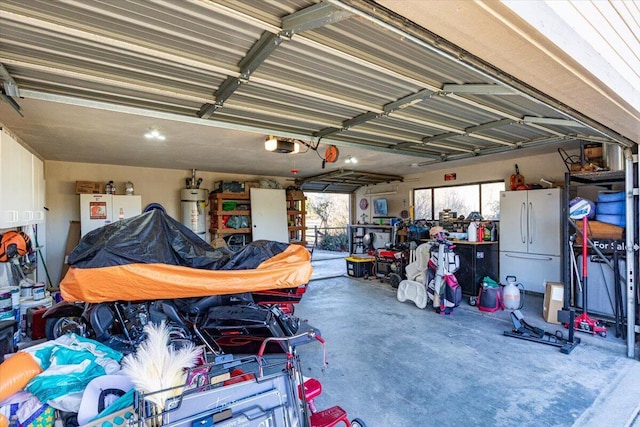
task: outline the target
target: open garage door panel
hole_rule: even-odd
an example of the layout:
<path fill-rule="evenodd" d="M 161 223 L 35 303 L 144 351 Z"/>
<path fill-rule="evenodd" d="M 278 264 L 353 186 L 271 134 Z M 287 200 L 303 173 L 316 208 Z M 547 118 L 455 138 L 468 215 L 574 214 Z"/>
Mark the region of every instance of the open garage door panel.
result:
<path fill-rule="evenodd" d="M 630 141 L 548 98 L 536 96 L 536 92 L 476 59 L 465 57 L 464 53 L 422 28 L 367 1 L 311 1 L 261 2 L 259 9 L 254 1 L 186 2 L 150 2 L 143 0 L 104 2 L 28 2 L 5 0 L 0 5 L 0 24 L 3 28 L 0 55 L 4 73 L 5 97 L 19 109 L 20 97 L 40 99 L 88 100 L 200 118 L 229 126 L 319 143 L 363 148 L 393 155 L 411 156 L 419 166 L 544 145 L 556 146 L 571 141 L 616 142 L 627 145 Z"/>

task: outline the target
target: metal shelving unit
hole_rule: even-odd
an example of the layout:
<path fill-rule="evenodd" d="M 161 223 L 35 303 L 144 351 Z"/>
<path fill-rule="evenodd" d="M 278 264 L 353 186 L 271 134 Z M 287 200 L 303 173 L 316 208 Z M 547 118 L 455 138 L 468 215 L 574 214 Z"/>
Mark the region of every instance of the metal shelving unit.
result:
<path fill-rule="evenodd" d="M 636 273 L 638 269 L 638 234 L 639 224 L 638 183 L 640 179 L 637 154 L 633 155 L 630 149 L 625 149 L 625 171 L 606 171 L 586 173 L 565 173 L 563 213 L 565 220 L 563 226 L 564 257 L 563 261 L 564 309 L 568 309 L 571 295 L 570 282 L 571 273 L 569 240 L 574 228 L 570 222 L 568 205 L 570 198 L 570 189 L 572 184 L 600 186 L 609 188 L 617 184 L 624 184 L 626 197 L 626 270 L 625 274 L 626 286 L 626 317 L 627 357 L 636 358 L 636 347 L 635 334 L 640 332 L 640 326 L 637 318 L 638 306 L 638 292 L 636 288 Z M 613 268 L 611 256 L 604 255 L 589 239 L 590 249 L 603 259 Z"/>

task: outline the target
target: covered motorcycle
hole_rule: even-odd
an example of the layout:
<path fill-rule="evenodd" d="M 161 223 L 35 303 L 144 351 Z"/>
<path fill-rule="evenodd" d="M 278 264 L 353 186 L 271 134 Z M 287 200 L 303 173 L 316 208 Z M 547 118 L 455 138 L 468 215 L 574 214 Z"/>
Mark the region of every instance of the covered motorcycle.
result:
<path fill-rule="evenodd" d="M 148 323 L 166 321 L 175 327 L 175 341 L 186 339 L 202 342 L 211 349 L 227 351 L 219 343 L 227 343 L 238 351 L 252 350 L 264 337 L 292 335 L 309 326 L 275 306 L 264 307 L 254 303 L 253 294 L 263 291 L 288 291 L 306 285 L 312 273 L 309 253 L 304 247 L 271 241 L 255 241 L 236 253 L 224 248 L 214 249 L 187 228 L 158 209 L 97 229 L 84 236 L 68 258 L 69 269 L 60 286 L 64 301 L 45 313 L 47 338 L 51 339 L 70 331 L 96 339 L 124 352 L 132 351 L 143 337 L 144 326 Z M 226 336 L 233 335 L 233 341 Z"/>
<path fill-rule="evenodd" d="M 158 209 L 111 224 L 88 233 L 68 257 L 69 270 L 60 284 L 61 292 L 64 300 L 96 303 L 119 300 L 163 299 L 235 294 L 248 292 L 295 288 L 308 283 L 312 272 L 309 252 L 304 247 L 271 241 L 257 241 L 249 244 L 235 254 L 226 248 L 214 249 L 187 228 Z"/>

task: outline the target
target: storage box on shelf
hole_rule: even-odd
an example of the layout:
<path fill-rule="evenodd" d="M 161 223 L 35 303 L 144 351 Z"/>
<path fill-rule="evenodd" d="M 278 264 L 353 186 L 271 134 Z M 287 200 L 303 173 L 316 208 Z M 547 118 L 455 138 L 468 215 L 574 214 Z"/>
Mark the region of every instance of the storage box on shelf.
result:
<path fill-rule="evenodd" d="M 289 236 L 289 242 L 299 244 L 306 245 L 306 198 L 302 191 L 292 191 L 287 193 L 286 199 L 287 205 L 287 216 Z"/>
<path fill-rule="evenodd" d="M 105 194 L 105 183 L 101 182 L 85 181 L 75 181 L 75 190 L 76 194 Z"/>

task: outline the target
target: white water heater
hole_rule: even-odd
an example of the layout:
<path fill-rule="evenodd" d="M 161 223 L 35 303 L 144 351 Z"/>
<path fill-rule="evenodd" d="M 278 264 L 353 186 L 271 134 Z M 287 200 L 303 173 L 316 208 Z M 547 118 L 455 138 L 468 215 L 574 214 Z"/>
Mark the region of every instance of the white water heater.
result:
<path fill-rule="evenodd" d="M 206 189 L 183 189 L 181 192 L 181 223 L 187 227 L 201 238 L 206 241 L 206 220 L 207 216 L 206 207 L 206 203 L 209 191 Z"/>

